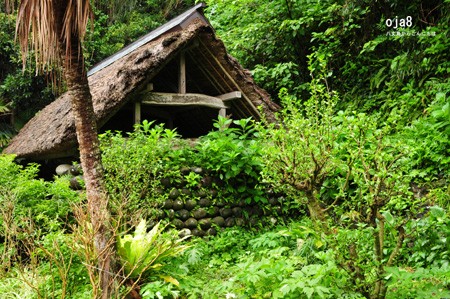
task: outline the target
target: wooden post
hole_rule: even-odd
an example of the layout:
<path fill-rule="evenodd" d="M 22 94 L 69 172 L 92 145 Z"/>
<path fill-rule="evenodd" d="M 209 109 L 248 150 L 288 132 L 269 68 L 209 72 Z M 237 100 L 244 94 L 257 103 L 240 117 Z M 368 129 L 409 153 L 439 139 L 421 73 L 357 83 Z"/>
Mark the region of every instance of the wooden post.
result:
<path fill-rule="evenodd" d="M 135 103 L 134 116 L 134 123 L 136 124 L 140 124 L 141 122 L 141 103 L 140 101 L 136 101 Z"/>
<path fill-rule="evenodd" d="M 221 108 L 220 110 L 219 108 L 219 116 L 226 117 L 226 109 L 225 108 Z"/>
<path fill-rule="evenodd" d="M 180 54 L 179 76 L 179 88 L 178 92 L 181 94 L 185 94 L 186 92 L 186 63 L 185 54 L 184 52 Z"/>
<path fill-rule="evenodd" d="M 142 99 L 140 99 L 134 103 L 134 123 L 136 124 L 140 124 L 142 120 L 141 114 L 142 115 L 141 111 Z M 147 94 L 153 91 L 153 82 L 152 84 L 151 82 L 147 84 L 141 94 Z"/>

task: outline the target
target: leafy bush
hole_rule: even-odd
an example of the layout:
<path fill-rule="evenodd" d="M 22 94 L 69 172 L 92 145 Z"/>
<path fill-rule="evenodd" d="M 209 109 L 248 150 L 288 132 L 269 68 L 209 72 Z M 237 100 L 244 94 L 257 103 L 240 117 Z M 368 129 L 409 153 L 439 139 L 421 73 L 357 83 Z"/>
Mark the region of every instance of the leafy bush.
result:
<path fill-rule="evenodd" d="M 124 212 L 129 218 L 144 206 L 155 207 L 162 203 L 165 198 L 159 196 L 155 189 L 159 186 L 159 180 L 164 177 L 169 177 L 177 172 L 183 163 L 175 157 L 181 152 L 173 149 L 177 147 L 183 148 L 183 141 L 179 139 L 175 131 L 165 129 L 161 126 L 152 127 L 152 123 L 145 120 L 141 125 L 136 126 L 135 132 L 129 134 L 127 138 L 123 137 L 121 132 L 110 132 L 100 135 L 103 165 L 106 171 L 105 180 L 108 193 L 111 199 L 111 203 L 115 213 Z M 145 218 L 149 215 L 144 213 L 141 217 Z"/>
<path fill-rule="evenodd" d="M 13 155 L 0 155 L 0 238 L 1 242 L 0 249 L 0 270 L 7 270 L 12 268 L 17 262 L 35 260 L 36 252 L 41 240 L 46 234 L 65 229 L 73 223 L 72 208 L 73 204 L 81 201 L 82 196 L 69 188 L 69 178 L 60 178 L 52 182 L 47 182 L 37 178 L 38 166 L 33 164 L 24 167 L 15 163 Z"/>
<path fill-rule="evenodd" d="M 422 267 L 426 268 L 433 267 L 438 268 L 450 266 L 450 246 L 449 242 L 450 238 L 450 218 L 447 211 L 437 206 L 431 206 L 424 216 L 418 219 L 413 220 L 408 224 L 409 236 L 405 241 L 408 245 L 403 256 L 403 259 L 406 265 L 410 267 Z"/>
<path fill-rule="evenodd" d="M 302 104 L 298 99 L 285 93 L 281 94 L 285 108 L 281 113 L 280 125 L 269 125 L 261 130 L 268 143 L 264 148 L 266 158 L 264 171 L 265 179 L 279 187 L 287 189 L 296 200 L 307 207 L 311 218 L 319 229 L 327 235 L 336 235 L 336 242 L 332 246 L 335 250 L 338 269 L 347 275 L 360 293 L 371 298 L 385 298 L 387 290 L 384 278 L 386 267 L 394 266 L 405 244 L 406 226 L 409 220 L 416 215 L 427 200 L 423 198 L 414 198 L 410 190 L 411 174 L 411 159 L 409 155 L 414 150 L 405 143 L 405 137 L 396 133 L 393 125 L 400 117 L 393 111 L 381 125 L 376 116 L 348 111 L 333 112 L 338 99 L 335 93 L 329 90 L 327 83 L 326 62 L 323 57 L 312 55 L 310 70 L 314 73 L 319 70 L 319 77 L 313 79 L 310 85 L 310 99 Z"/>
<path fill-rule="evenodd" d="M 117 251 L 123 265 L 126 277 L 133 279 L 139 278 L 146 273 L 151 273 L 160 270 L 163 266 L 161 262 L 170 257 L 176 256 L 183 252 L 188 247 L 180 243 L 186 238 L 176 239 L 176 231 L 172 231 L 163 235 L 164 228 L 160 228 L 160 223 L 158 223 L 147 233 L 146 221 L 141 219 L 141 222 L 137 225 L 133 235 L 127 234 L 119 237 L 117 243 Z"/>
<path fill-rule="evenodd" d="M 283 101 L 284 109 L 278 114 L 281 125 L 267 124 L 268 129 L 262 128 L 262 140 L 267 142 L 263 149 L 265 158 L 263 172 L 265 180 L 282 190 L 286 189 L 293 198 L 303 204 L 308 208 L 311 218 L 326 226 L 326 221 L 323 209 L 319 206 L 324 202 L 320 196 L 324 189 L 326 180 L 333 175 L 334 169 L 344 171 L 345 163 L 339 159 L 338 152 L 343 145 L 338 143 L 337 139 L 342 133 L 342 127 L 339 127 L 334 117 L 334 109 L 338 97 L 317 79 L 310 86 L 311 98 L 303 104 L 299 99 L 288 94 L 286 90 L 280 91 L 280 97 Z M 321 63 L 326 64 L 322 59 Z"/>
<path fill-rule="evenodd" d="M 450 272 L 447 267 L 426 269 L 419 267 L 417 268 L 387 268 L 387 277 L 389 290 L 386 296 L 387 299 L 426 298 L 435 297 L 444 298 L 450 296 L 450 292 L 448 289 L 450 282 Z"/>
<path fill-rule="evenodd" d="M 414 175 L 420 180 L 429 180 L 429 177 L 447 177 L 446 174 L 450 169 L 450 145 L 448 137 L 450 134 L 450 103 L 445 92 L 436 93 L 436 98 L 427 110 L 427 116 L 417 120 L 405 130 L 410 143 L 412 144 L 415 150 L 413 159 L 411 161 L 416 169 Z M 417 143 L 416 140 L 420 140 L 423 142 Z"/>
<path fill-rule="evenodd" d="M 34 298 L 38 298 L 38 294 L 34 286 L 44 278 L 28 269 L 21 270 L 15 269 L 5 275 L 3 275 L 0 281 L 0 298 L 5 299 L 11 299 Z M 24 283 L 26 281 L 31 284 Z"/>
<path fill-rule="evenodd" d="M 214 127 L 217 129 L 202 137 L 196 147 L 197 152 L 194 156 L 194 163 L 212 171 L 212 176 L 217 176 L 222 179 L 228 194 L 237 203 L 241 198 L 248 203 L 252 202 L 256 203 L 267 202 L 260 185 L 260 173 L 263 166 L 261 145 L 256 138 L 258 135 L 254 123 L 251 119 L 232 120 L 219 116 L 218 121 L 214 123 Z"/>
<path fill-rule="evenodd" d="M 39 275 L 43 275 L 44 279 L 36 286 L 40 298 L 60 297 L 61 298 L 92 298 L 92 287 L 89 280 L 89 275 L 83 260 L 83 257 L 78 254 L 77 246 L 79 246 L 73 236 L 62 231 L 46 234 L 39 243 L 38 247 L 35 252 L 38 256 L 40 260 L 36 270 Z"/>
<path fill-rule="evenodd" d="M 143 299 L 166 298 L 179 298 L 179 296 L 180 292 L 175 288 L 174 284 L 160 281 L 157 281 L 149 283 L 143 285 L 140 290 L 140 295 L 141 295 Z"/>
<path fill-rule="evenodd" d="M 39 226 L 39 229 L 45 232 L 56 230 L 64 226 L 71 212 L 71 204 L 81 201 L 81 196 L 76 192 L 70 189 L 68 178 L 63 177 L 57 179 L 53 182 L 47 182 L 41 179 L 37 179 L 38 169 L 37 164 L 31 164 L 24 167 L 14 162 L 14 156 L 10 155 L 0 155 L 0 200 L 2 208 L 8 205 L 8 201 L 13 200 L 15 203 L 13 215 L 15 223 L 19 223 L 25 219 L 29 219 L 35 224 Z"/>

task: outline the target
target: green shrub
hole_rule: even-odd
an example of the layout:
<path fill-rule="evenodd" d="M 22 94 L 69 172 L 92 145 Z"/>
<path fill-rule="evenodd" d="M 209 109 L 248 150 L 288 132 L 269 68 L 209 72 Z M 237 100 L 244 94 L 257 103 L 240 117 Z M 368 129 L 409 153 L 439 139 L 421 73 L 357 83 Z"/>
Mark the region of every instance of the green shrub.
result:
<path fill-rule="evenodd" d="M 395 123 L 401 117 L 394 110 L 384 122 L 380 123 L 376 114 L 371 115 L 349 111 L 333 111 L 339 99 L 336 94 L 329 89 L 326 72 L 327 64 L 324 57 L 311 55 L 310 70 L 314 74 L 319 71 L 319 78 L 313 78 L 310 87 L 311 98 L 302 103 L 299 99 L 284 92 L 280 93 L 285 108 L 280 114 L 280 125 L 268 125 L 267 129 L 262 129 L 264 139 L 268 141 L 264 148 L 266 160 L 264 169 L 265 179 L 279 188 L 288 190 L 294 199 L 309 209 L 309 215 L 319 230 L 329 236 L 334 234 L 337 238 L 332 247 L 335 251 L 336 269 L 343 272 L 361 294 L 375 298 L 382 298 L 386 295 L 387 287 L 384 279 L 386 267 L 397 265 L 397 261 L 405 244 L 406 225 L 420 210 L 426 202 L 426 198 L 414 198 L 410 188 L 412 178 L 411 155 L 414 146 L 408 146 L 404 136 L 395 132 Z"/>
<path fill-rule="evenodd" d="M 217 130 L 211 132 L 205 136 L 201 137 L 196 149 L 193 159 L 196 165 L 200 165 L 206 169 L 212 171 L 212 176 L 216 176 L 223 180 L 226 192 L 228 197 L 232 198 L 234 202 L 239 202 L 239 200 L 244 200 L 248 203 L 267 203 L 267 198 L 264 197 L 260 182 L 260 175 L 263 165 L 262 148 L 257 138 L 258 134 L 254 122 L 250 119 L 232 120 L 219 116 L 218 120 L 213 124 Z"/>
<path fill-rule="evenodd" d="M 124 137 L 121 132 L 106 132 L 100 136 L 103 165 L 105 169 L 105 177 L 106 187 L 111 200 L 111 205 L 115 213 L 126 213 L 128 220 L 136 217 L 130 216 L 141 211 L 143 219 L 149 216 L 150 210 L 142 211 L 143 206 L 147 209 L 158 207 L 166 198 L 155 190 L 160 186 L 160 179 L 166 177 L 179 180 L 181 176 L 179 169 L 184 165 L 183 156 L 184 142 L 180 139 L 175 131 L 166 129 L 162 126 L 156 126 L 152 127 L 152 123 L 145 120 L 141 125 L 137 125 L 135 131 Z"/>
<path fill-rule="evenodd" d="M 306 207 L 312 219 L 321 225 L 327 226 L 327 220 L 321 205 L 326 204 L 322 193 L 331 187 L 335 193 L 339 193 L 339 189 L 346 188 L 344 181 L 339 186 L 330 186 L 326 185 L 328 179 L 338 172 L 343 173 L 344 179 L 346 174 L 346 161 L 339 156 L 339 152 L 345 145 L 337 139 L 343 134 L 343 129 L 334 117 L 336 103 L 339 97 L 331 91 L 317 78 L 311 86 L 311 98 L 304 102 L 296 97 L 288 94 L 286 90 L 281 90 L 280 95 L 284 108 L 278 115 L 278 124 L 267 124 L 267 128 L 261 128 L 261 142 L 265 142 L 263 147 L 264 163 L 263 174 L 265 181 L 273 185 L 278 189 L 288 193 L 292 198 Z M 322 65 L 326 65 L 325 61 L 321 60 Z"/>
<path fill-rule="evenodd" d="M 21 270 L 17 269 L 13 269 L 6 275 L 2 275 L 2 278 L 0 280 L 0 299 L 16 299 L 29 298 L 31 299 L 38 298 L 38 293 L 34 287 L 37 284 L 44 279 L 41 275 L 38 275 L 29 269 L 25 269 Z M 24 284 L 24 281 L 29 282 Z"/>
<path fill-rule="evenodd" d="M 176 239 L 177 232 L 173 231 L 163 234 L 164 227 L 160 227 L 160 223 L 158 223 L 147 233 L 146 220 L 142 220 L 136 227 L 133 235 L 127 234 L 119 237 L 117 241 L 117 251 L 122 263 L 125 275 L 131 279 L 135 279 L 139 278 L 143 275 L 150 273 L 152 275 L 163 267 L 162 262 L 167 258 L 176 256 L 183 252 L 188 247 L 180 243 L 186 238 Z"/>
<path fill-rule="evenodd" d="M 426 116 L 417 120 L 410 126 L 406 128 L 406 136 L 408 141 L 414 149 L 413 155 L 411 162 L 415 170 L 413 174 L 419 181 L 430 180 L 431 177 L 439 177 L 448 178 L 448 173 L 450 169 L 450 144 L 448 136 L 450 135 L 450 103 L 448 97 L 445 92 L 440 92 L 436 94 L 436 100 L 428 107 Z M 421 139 L 421 143 L 416 141 Z"/>
<path fill-rule="evenodd" d="M 9 200 L 15 201 L 14 214 L 14 219 L 18 224 L 25 219 L 30 220 L 44 232 L 53 231 L 62 227 L 70 220 L 71 205 L 80 201 L 82 197 L 76 192 L 70 189 L 68 178 L 64 177 L 56 179 L 52 182 L 45 181 L 37 178 L 39 168 L 37 164 L 30 164 L 24 167 L 14 162 L 14 156 L 10 155 L 0 155 L 0 203 L 2 207 L 6 206 Z"/>
<path fill-rule="evenodd" d="M 77 248 L 78 245 L 74 239 L 73 235 L 66 234 L 62 230 L 45 235 L 39 243 L 35 253 L 39 256 L 40 262 L 36 271 L 45 278 L 37 285 L 40 298 L 92 298 L 92 287 L 90 283 L 88 272 L 83 260 L 83 257 L 79 255 Z"/>
<path fill-rule="evenodd" d="M 120 260 L 125 278 L 123 282 L 127 288 L 127 292 L 137 291 L 136 287 L 138 283 L 147 282 L 140 291 L 147 298 L 153 298 L 158 293 L 166 295 L 173 295 L 178 293 L 173 288 L 179 285 L 178 280 L 169 274 L 167 270 L 167 264 L 172 259 L 178 256 L 189 247 L 181 243 L 188 237 L 180 238 L 177 235 L 177 231 L 171 230 L 167 232 L 163 232 L 166 227 L 160 227 L 160 221 L 147 233 L 146 220 L 141 220 L 141 222 L 137 225 L 133 234 L 125 234 L 117 238 L 117 253 Z M 173 285 L 164 285 L 160 280 Z M 160 288 L 160 290 L 155 290 L 155 288 Z"/>
<path fill-rule="evenodd" d="M 339 267 L 335 262 L 333 250 L 328 247 L 325 240 L 312 227 L 311 220 L 305 219 L 299 222 L 294 222 L 282 227 L 274 227 L 257 232 L 235 228 L 225 230 L 215 237 L 208 240 L 198 240 L 180 257 L 172 261 L 170 265 L 172 271 L 180 276 L 179 292 L 188 298 L 362 298 L 353 289 L 352 283 L 348 274 Z"/>
<path fill-rule="evenodd" d="M 386 269 L 387 273 L 386 280 L 388 280 L 388 291 L 386 295 L 386 299 L 410 299 L 408 298 L 423 299 L 436 297 L 439 298 L 445 298 L 450 296 L 449 286 L 450 284 L 450 271 L 447 265 L 440 268 L 433 267 L 428 269 L 419 267 L 415 268 L 396 268 L 392 267 Z"/>
<path fill-rule="evenodd" d="M 187 200 L 205 198 L 209 201 L 219 201 L 226 204 L 253 203 L 264 205 L 268 201 L 264 192 L 266 188 L 260 182 L 260 173 L 262 169 L 261 146 L 255 138 L 257 134 L 254 123 L 248 119 L 234 121 L 220 117 L 215 124 L 216 130 L 200 138 L 196 144 L 190 145 L 179 137 L 175 130 L 169 130 L 146 121 L 136 127 L 134 131 L 124 138 L 120 132 L 107 132 L 100 136 L 104 167 L 106 171 L 105 181 L 115 214 L 124 215 L 127 220 L 139 218 L 136 214 L 138 212 L 142 218 L 162 219 L 160 209 L 167 199 Z"/>
<path fill-rule="evenodd" d="M 0 247 L 0 269 L 9 269 L 19 262 L 35 261 L 35 252 L 41 240 L 46 234 L 64 229 L 73 223 L 72 205 L 81 201 L 82 196 L 69 188 L 69 179 L 65 177 L 59 178 L 52 182 L 45 181 L 37 178 L 38 166 L 34 164 L 24 167 L 15 163 L 13 155 L 0 155 L 0 239 L 2 243 Z"/>
<path fill-rule="evenodd" d="M 428 211 L 424 211 L 425 215 L 420 218 L 412 220 L 408 225 L 409 236 L 406 240 L 407 245 L 402 256 L 403 262 L 410 267 L 437 268 L 446 267 L 450 267 L 450 217 L 447 211 L 437 206 L 431 206 Z"/>

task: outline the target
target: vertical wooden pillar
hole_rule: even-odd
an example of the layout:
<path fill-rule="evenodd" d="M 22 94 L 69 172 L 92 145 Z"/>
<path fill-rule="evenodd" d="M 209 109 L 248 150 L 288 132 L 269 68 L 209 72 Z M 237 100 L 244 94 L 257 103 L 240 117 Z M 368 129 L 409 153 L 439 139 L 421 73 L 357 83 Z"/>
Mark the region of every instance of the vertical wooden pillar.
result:
<path fill-rule="evenodd" d="M 134 123 L 136 124 L 140 124 L 141 122 L 141 103 L 140 101 L 136 101 L 135 103 L 134 116 Z"/>
<path fill-rule="evenodd" d="M 221 108 L 219 111 L 219 116 L 226 117 L 226 109 L 225 108 Z"/>
<path fill-rule="evenodd" d="M 179 86 L 178 84 L 179 90 L 177 91 L 181 94 L 185 94 L 186 92 L 186 63 L 185 54 L 184 52 L 180 54 L 179 76 Z"/>
<path fill-rule="evenodd" d="M 140 124 L 142 120 L 142 119 L 141 100 L 139 100 L 134 103 L 134 123 L 136 124 Z M 148 83 L 144 91 L 142 92 L 147 93 L 153 91 L 153 83 Z"/>

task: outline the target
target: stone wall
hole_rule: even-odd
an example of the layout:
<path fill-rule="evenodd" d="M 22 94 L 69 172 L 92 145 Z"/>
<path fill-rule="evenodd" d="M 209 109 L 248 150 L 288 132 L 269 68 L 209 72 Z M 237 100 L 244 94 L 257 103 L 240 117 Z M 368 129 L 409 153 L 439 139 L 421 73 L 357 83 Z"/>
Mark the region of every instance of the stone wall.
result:
<path fill-rule="evenodd" d="M 173 177 L 151 178 L 148 180 L 155 180 L 152 189 L 147 193 L 152 194 L 148 206 L 150 217 L 149 222 L 155 223 L 161 220 L 167 221 L 172 226 L 182 231 L 182 234 L 191 234 L 197 236 L 215 235 L 218 230 L 228 227 L 238 226 L 245 227 L 258 227 L 269 223 L 274 224 L 283 219 L 291 216 L 287 207 L 284 195 L 274 193 L 269 186 L 262 188 L 254 182 L 247 183 L 244 173 L 239 180 L 225 181 L 212 171 L 206 170 L 199 167 L 181 168 L 179 175 Z M 77 166 L 67 165 L 59 165 L 57 173 L 61 175 L 73 175 L 70 181 L 73 189 L 82 189 L 82 177 Z M 255 200 L 255 193 L 259 194 L 258 200 Z M 257 187 L 258 192 L 254 192 Z M 247 186 L 242 187 L 243 183 Z"/>

